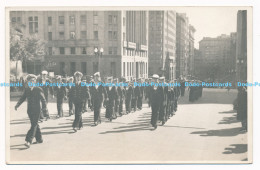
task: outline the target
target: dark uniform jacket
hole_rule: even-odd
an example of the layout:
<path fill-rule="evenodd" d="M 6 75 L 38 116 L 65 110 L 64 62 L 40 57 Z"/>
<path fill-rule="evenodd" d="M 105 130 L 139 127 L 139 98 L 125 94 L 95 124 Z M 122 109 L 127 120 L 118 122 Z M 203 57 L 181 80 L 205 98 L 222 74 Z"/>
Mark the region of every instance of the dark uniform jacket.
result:
<path fill-rule="evenodd" d="M 44 110 L 46 110 L 46 102 L 43 91 L 40 87 L 33 87 L 32 91 L 30 88 L 26 88 L 22 96 L 18 102 L 16 106 L 19 107 L 27 98 L 27 113 L 30 114 L 40 114 L 41 110 L 41 108 Z M 40 102 L 42 103 L 42 107 L 41 106 Z"/>
<path fill-rule="evenodd" d="M 52 96 L 53 94 L 53 87 L 49 85 L 45 85 L 40 87 L 42 88 L 42 89 L 44 93 L 45 97 L 45 98 L 48 102 L 48 97 L 47 99 L 49 90 Z M 39 82 L 40 84 L 43 83 L 42 77 L 40 80 L 39 78 Z M 49 84 L 52 82 L 48 79 L 46 79 L 46 83 L 50 83 Z"/>
<path fill-rule="evenodd" d="M 128 100 L 132 99 L 132 98 L 134 95 L 134 91 L 131 85 L 130 87 L 129 85 L 128 90 L 126 87 L 125 90 L 126 100 Z"/>
<path fill-rule="evenodd" d="M 71 100 L 75 103 L 83 103 L 85 99 L 90 97 L 89 90 L 87 86 L 81 86 L 81 82 L 77 83 L 75 81 L 75 86 L 72 86 L 70 92 L 70 94 L 69 94 L 71 98 Z"/>
<path fill-rule="evenodd" d="M 67 96 L 66 88 L 63 86 L 57 87 L 59 86 L 55 86 L 54 91 L 55 89 L 57 99 L 62 99 L 66 96 Z"/>
<path fill-rule="evenodd" d="M 93 101 L 94 105 L 100 104 L 100 107 L 103 101 L 105 96 L 105 100 L 107 98 L 107 94 L 106 90 L 104 86 L 101 85 L 96 88 L 95 86 L 91 86 L 90 89 L 91 100 Z M 104 98 L 103 96 L 104 94 Z"/>
<path fill-rule="evenodd" d="M 118 98 L 118 94 L 115 86 L 111 87 L 110 91 L 108 86 L 107 88 L 106 86 L 106 90 L 108 99 L 108 103 L 113 105 L 111 106 L 114 106 L 115 102 Z"/>

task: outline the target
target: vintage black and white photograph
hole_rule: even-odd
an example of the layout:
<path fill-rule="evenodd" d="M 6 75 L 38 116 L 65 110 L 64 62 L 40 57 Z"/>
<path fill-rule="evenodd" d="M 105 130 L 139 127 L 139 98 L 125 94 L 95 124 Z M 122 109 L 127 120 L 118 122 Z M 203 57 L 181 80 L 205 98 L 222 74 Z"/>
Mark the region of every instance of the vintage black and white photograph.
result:
<path fill-rule="evenodd" d="M 202 7 L 54 7 L 6 7 L 6 83 L 2 86 L 10 86 L 6 90 L 6 164 L 158 164 L 193 163 L 252 163 L 252 89 L 246 85 L 252 81 L 252 7 L 221 6 L 209 7 Z"/>

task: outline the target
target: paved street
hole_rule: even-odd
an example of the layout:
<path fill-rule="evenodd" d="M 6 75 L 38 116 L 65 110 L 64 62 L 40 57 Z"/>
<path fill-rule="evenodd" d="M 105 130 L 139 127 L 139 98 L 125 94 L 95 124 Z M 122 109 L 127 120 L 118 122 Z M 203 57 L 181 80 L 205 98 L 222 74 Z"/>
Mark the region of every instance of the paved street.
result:
<path fill-rule="evenodd" d="M 27 102 L 25 102 L 17 111 L 13 111 L 16 101 L 11 101 L 10 148 L 11 161 L 37 161 L 41 163 L 47 163 L 43 161 L 53 161 L 60 163 L 59 161 L 82 161 L 94 163 L 100 163 L 106 161 L 110 163 L 121 161 L 121 163 L 130 162 L 163 162 L 167 163 L 171 162 L 192 161 L 220 161 L 223 163 L 226 161 L 239 161 L 247 159 L 247 134 L 239 132 L 241 124 L 236 121 L 235 113 L 233 109 L 232 103 L 236 96 L 237 90 L 230 90 L 229 94 L 226 89 L 204 89 L 202 98 L 193 103 L 188 103 L 188 98 L 187 89 L 185 96 L 180 99 L 177 113 L 163 126 L 158 126 L 157 130 L 153 131 L 150 124 L 151 110 L 145 103 L 143 110 L 120 117 L 112 122 L 110 122 L 104 118 L 104 108 L 102 111 L 102 124 L 97 127 L 93 126 L 93 112 L 88 112 L 83 115 L 84 128 L 76 133 L 74 133 L 71 126 L 74 117 L 68 117 L 68 104 L 64 103 L 64 111 L 65 117 L 59 119 L 55 119 L 57 112 L 56 103 L 51 102 L 48 106 L 52 118 L 46 122 L 40 123 L 44 140 L 44 144 L 33 144 L 30 149 L 26 149 L 24 145 L 25 136 L 30 126 L 29 120 L 26 113 Z"/>

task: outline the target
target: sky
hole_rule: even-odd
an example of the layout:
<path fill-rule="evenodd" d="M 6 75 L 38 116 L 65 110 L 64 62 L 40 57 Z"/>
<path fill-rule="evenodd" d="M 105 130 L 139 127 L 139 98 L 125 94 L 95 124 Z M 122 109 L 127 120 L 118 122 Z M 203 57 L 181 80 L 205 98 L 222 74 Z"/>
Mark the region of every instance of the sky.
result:
<path fill-rule="evenodd" d="M 198 42 L 204 38 L 202 37 L 216 37 L 222 34 L 226 34 L 228 35 L 232 32 L 236 32 L 237 16 L 237 11 L 242 7 L 176 7 L 175 11 L 181 13 L 186 13 L 189 19 L 190 24 L 193 25 L 196 30 L 195 35 L 195 48 L 199 48 L 199 46 Z"/>

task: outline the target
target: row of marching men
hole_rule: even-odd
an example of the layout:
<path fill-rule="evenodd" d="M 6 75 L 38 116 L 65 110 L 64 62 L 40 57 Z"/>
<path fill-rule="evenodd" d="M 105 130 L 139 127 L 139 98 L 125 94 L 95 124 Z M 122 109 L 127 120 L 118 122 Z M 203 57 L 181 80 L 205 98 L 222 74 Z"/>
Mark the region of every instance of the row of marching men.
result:
<path fill-rule="evenodd" d="M 126 114 L 142 109 L 142 100 L 144 96 L 148 100 L 148 104 L 152 111 L 151 122 L 152 125 L 156 130 L 158 121 L 162 121 L 162 126 L 177 110 L 177 104 L 180 93 L 180 89 L 177 87 L 150 86 L 144 87 L 134 86 L 134 81 L 129 82 L 122 78 L 121 81 L 130 84 L 126 87 L 120 86 L 119 87 L 113 86 L 108 86 L 98 85 L 101 81 L 99 72 L 95 73 L 92 81 L 96 86 L 82 86 L 81 81 L 83 74 L 80 72 L 75 72 L 73 77 L 70 78 L 68 83 L 72 82 L 76 85 L 70 86 L 62 86 L 62 76 L 56 76 L 56 81 L 59 85 L 54 87 L 50 86 L 43 86 L 39 87 L 35 86 L 30 86 L 26 87 L 22 96 L 15 106 L 15 111 L 27 98 L 27 112 L 31 122 L 31 127 L 26 136 L 26 146 L 29 147 L 35 137 L 36 138 L 36 142 L 41 143 L 43 142 L 40 129 L 38 123 L 39 119 L 46 117 L 46 121 L 50 117 L 47 107 L 49 91 L 53 98 L 55 92 L 57 97 L 57 103 L 58 117 L 63 117 L 63 100 L 68 98 L 69 108 L 69 115 L 75 114 L 75 118 L 72 125 L 74 131 L 80 130 L 83 127 L 82 116 L 88 100 L 90 104 L 90 107 L 94 112 L 94 120 L 95 126 L 102 122 L 100 112 L 103 105 L 106 109 L 105 117 L 111 121 L 118 116 L 115 114 L 123 115 L 123 104 L 125 103 Z M 27 82 L 34 83 L 38 82 L 42 84 L 51 83 L 47 78 L 47 71 L 43 71 L 41 78 L 37 80 L 36 75 L 28 75 L 26 79 Z M 153 82 L 156 83 L 162 83 L 166 80 L 162 77 L 160 79 L 158 75 L 153 75 L 152 79 L 146 80 L 149 83 Z M 105 83 L 116 83 L 117 79 L 108 78 Z M 142 83 L 140 79 L 137 82 Z M 175 82 L 167 82 L 170 83 L 177 83 Z"/>
<path fill-rule="evenodd" d="M 152 114 L 151 123 L 153 127 L 157 128 L 157 121 L 162 122 L 162 126 L 177 110 L 178 99 L 181 93 L 181 88 L 178 86 L 158 86 L 134 86 L 135 79 L 127 82 L 125 78 L 117 79 L 113 79 L 113 77 L 107 77 L 104 83 L 125 83 L 129 85 L 125 86 L 106 86 L 98 85 L 101 81 L 100 72 L 94 73 L 94 77 L 87 77 L 86 80 L 82 80 L 83 74 L 80 72 L 75 72 L 74 77 L 70 77 L 67 83 L 75 83 L 75 87 L 67 85 L 66 87 L 61 87 L 57 86 L 52 91 L 49 86 L 51 94 L 56 91 L 57 101 L 57 107 L 58 113 L 57 117 L 63 117 L 63 100 L 68 98 L 69 108 L 69 115 L 75 114 L 75 122 L 80 122 L 72 124 L 74 131 L 83 127 L 81 115 L 82 114 L 87 111 L 88 106 L 94 113 L 94 124 L 97 125 L 101 123 L 100 111 L 103 105 L 106 109 L 105 117 L 110 121 L 118 117 L 123 115 L 123 113 L 128 114 L 137 110 L 142 110 L 143 100 L 144 96 L 148 102 L 148 106 L 152 108 L 152 111 L 158 110 L 158 118 Z M 152 81 L 155 83 L 164 83 L 166 78 L 153 75 L 153 77 L 145 80 L 149 85 Z M 81 82 L 86 83 L 92 83 L 97 86 L 81 86 Z M 62 83 L 62 80 L 61 76 L 56 76 L 56 83 Z M 46 99 L 48 98 L 48 90 L 43 88 Z M 138 79 L 137 81 L 138 85 L 143 83 L 143 79 Z M 44 80 L 45 79 L 46 71 L 41 73 Z M 154 94 L 154 89 L 158 89 L 158 94 Z M 40 116 L 49 118 L 49 114 Z M 177 79 L 173 81 L 168 83 L 177 83 Z M 123 112 L 124 108 L 123 105 L 125 105 L 125 112 Z M 42 80 L 38 81 L 42 83 Z"/>

